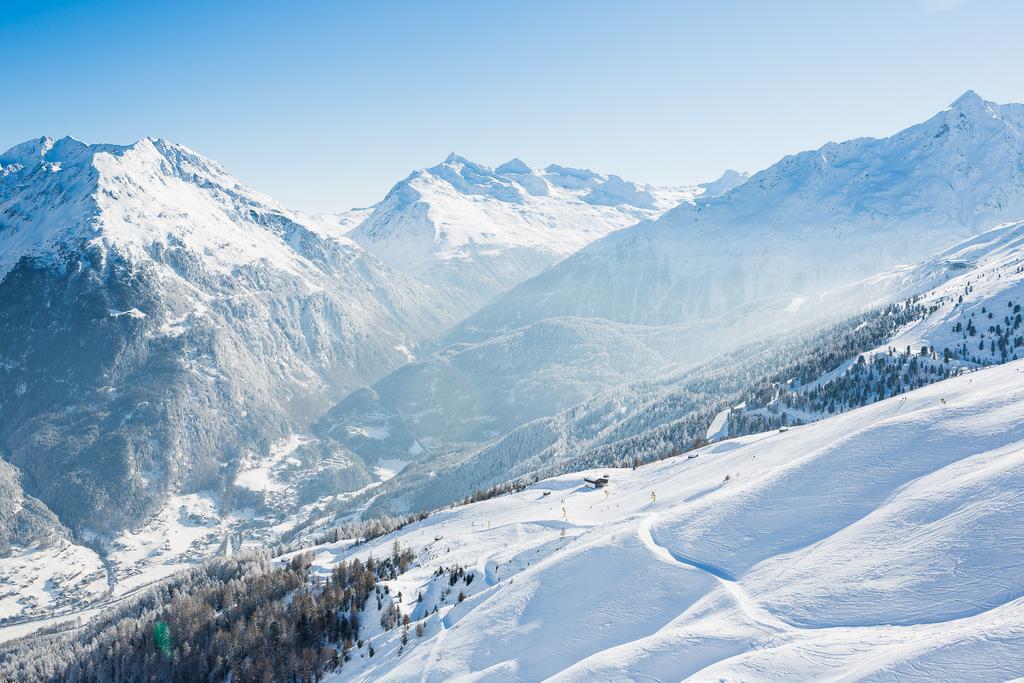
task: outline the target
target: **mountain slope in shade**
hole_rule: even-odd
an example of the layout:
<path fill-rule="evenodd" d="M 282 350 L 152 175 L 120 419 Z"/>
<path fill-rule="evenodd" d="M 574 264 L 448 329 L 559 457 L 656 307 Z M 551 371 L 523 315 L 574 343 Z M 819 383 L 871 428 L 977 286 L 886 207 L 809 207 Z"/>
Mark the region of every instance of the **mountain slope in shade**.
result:
<path fill-rule="evenodd" d="M 307 220 L 238 182 L 215 163 L 179 145 L 147 138 L 129 146 L 87 145 L 72 139 L 40 138 L 0 154 L 0 415 L 0 457 L 20 469 L 26 493 L 42 501 L 82 538 L 112 532 L 139 521 L 172 492 L 210 488 L 232 501 L 234 472 L 245 453 L 266 453 L 272 442 L 309 425 L 334 399 L 406 362 L 409 347 L 453 321 L 450 311 L 433 290 L 388 268 L 331 227 Z M 369 479 L 359 462 L 314 451 L 308 452 L 311 473 L 325 460 L 346 471 L 332 475 L 346 487 L 363 486 Z"/>
<path fill-rule="evenodd" d="M 515 159 L 492 169 L 452 154 L 441 164 L 415 172 L 395 186 L 373 212 L 348 235 L 388 264 L 450 294 L 468 314 L 484 302 L 604 235 L 658 214 L 705 191 L 701 187 L 655 188 L 586 170 L 552 165 L 540 172 Z"/>
<path fill-rule="evenodd" d="M 1018 523 L 1024 479 L 1024 429 L 1010 417 L 1024 410 L 1023 365 L 1017 362 L 955 378 L 815 424 L 731 440 L 700 449 L 698 458 L 682 456 L 639 468 L 591 470 L 542 481 L 521 492 L 440 513 L 366 545 L 333 544 L 314 548 L 314 571 L 323 576 L 339 560 L 386 556 L 395 543 L 416 550 L 416 567 L 389 583 L 390 597 L 425 630 L 401 648 L 402 628 L 368 637 L 376 656 L 351 658 L 332 680 L 447 680 L 470 675 L 512 680 L 696 679 L 700 680 L 815 679 L 845 671 L 869 680 L 902 678 L 1007 679 L 1024 674 L 1018 653 L 1024 645 L 1024 581 L 1019 572 L 1024 546 Z M 583 478 L 605 475 L 611 480 L 605 492 L 586 488 Z"/>
<path fill-rule="evenodd" d="M 548 316 L 586 316 L 642 324 L 669 324 L 716 316 L 767 296 L 813 299 L 821 292 L 868 277 L 896 264 L 918 261 L 989 226 L 1024 216 L 1024 104 L 992 104 L 969 92 L 931 119 L 884 139 L 860 138 L 789 156 L 723 195 L 681 204 L 659 218 L 607 236 L 505 294 L 463 323 L 453 340 L 480 338 L 480 334 L 501 333 Z"/>

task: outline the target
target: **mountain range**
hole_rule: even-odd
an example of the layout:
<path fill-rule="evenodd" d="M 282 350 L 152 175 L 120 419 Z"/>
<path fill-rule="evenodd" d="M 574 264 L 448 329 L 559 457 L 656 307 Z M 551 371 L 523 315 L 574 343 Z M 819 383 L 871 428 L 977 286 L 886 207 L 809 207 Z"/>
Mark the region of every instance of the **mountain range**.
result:
<path fill-rule="evenodd" d="M 244 185 L 216 163 L 174 142 L 148 138 L 123 147 L 40 137 L 0 154 L 0 554 L 0 619 L 19 624 L 124 599 L 163 576 L 217 554 L 289 540 L 305 541 L 357 519 L 440 508 L 490 487 L 597 466 L 647 463 L 713 441 L 814 422 L 1019 356 L 1024 202 L 1024 105 L 995 105 L 970 91 L 930 119 L 886 138 L 851 140 L 796 154 L 752 175 L 730 171 L 710 183 L 664 188 L 557 164 L 535 170 L 516 159 L 492 168 L 451 154 L 443 163 L 411 173 L 372 207 L 334 215 L 304 215 Z"/>
<path fill-rule="evenodd" d="M 729 192 L 679 205 L 662 215 L 596 242 L 493 301 L 464 322 L 446 338 L 461 341 L 512 329 L 541 319 L 562 316 L 596 317 L 627 323 L 662 325 L 723 316 L 748 304 L 775 299 L 789 304 L 795 296 L 811 301 L 825 291 L 869 277 L 889 267 L 922 260 L 942 248 L 1024 214 L 1024 104 L 992 104 L 970 90 L 930 119 L 883 139 L 859 138 L 786 157 Z"/>

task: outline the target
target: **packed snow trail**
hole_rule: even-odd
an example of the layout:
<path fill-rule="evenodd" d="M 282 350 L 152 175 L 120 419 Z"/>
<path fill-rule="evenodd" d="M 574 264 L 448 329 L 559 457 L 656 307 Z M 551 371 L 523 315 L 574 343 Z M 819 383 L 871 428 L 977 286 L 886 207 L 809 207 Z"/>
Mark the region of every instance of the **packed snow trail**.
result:
<path fill-rule="evenodd" d="M 675 550 L 669 546 L 660 542 L 656 531 L 648 527 L 647 531 L 651 538 L 652 543 L 662 548 L 676 561 L 682 564 L 687 565 L 708 573 L 724 582 L 730 583 L 734 583 L 738 580 L 727 570 L 709 563 L 695 559 Z"/>
<path fill-rule="evenodd" d="M 639 528 L 642 540 L 648 541 L 653 550 L 667 559 L 705 572 L 716 578 L 720 587 L 726 592 L 752 624 L 762 626 L 770 631 L 784 632 L 797 628 L 781 620 L 771 614 L 746 593 L 739 581 L 726 570 L 709 563 L 693 559 L 673 549 L 659 540 L 657 531 L 654 526 L 658 520 L 658 514 L 652 514 L 644 519 Z"/>

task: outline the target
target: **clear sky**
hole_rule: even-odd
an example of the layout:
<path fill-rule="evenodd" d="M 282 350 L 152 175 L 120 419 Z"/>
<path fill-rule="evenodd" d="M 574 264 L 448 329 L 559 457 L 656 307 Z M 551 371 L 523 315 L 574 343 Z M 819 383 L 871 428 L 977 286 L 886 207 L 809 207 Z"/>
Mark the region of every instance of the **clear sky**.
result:
<path fill-rule="evenodd" d="M 726 167 L 757 171 L 783 155 L 849 137 L 888 134 L 941 110 L 968 88 L 995 102 L 1024 101 L 1024 51 L 1020 48 L 1024 3 L 1016 0 L 836 0 L 764 2 L 605 1 L 343 2 L 61 2 L 0 0 L 0 150 L 32 137 L 72 135 L 84 141 L 126 143 L 148 135 L 173 139 L 223 163 L 235 176 L 297 209 L 328 211 L 373 203 L 412 169 L 432 165 L 453 151 L 491 166 L 517 156 L 536 168 L 555 161 L 657 184 L 679 184 L 713 179 Z"/>

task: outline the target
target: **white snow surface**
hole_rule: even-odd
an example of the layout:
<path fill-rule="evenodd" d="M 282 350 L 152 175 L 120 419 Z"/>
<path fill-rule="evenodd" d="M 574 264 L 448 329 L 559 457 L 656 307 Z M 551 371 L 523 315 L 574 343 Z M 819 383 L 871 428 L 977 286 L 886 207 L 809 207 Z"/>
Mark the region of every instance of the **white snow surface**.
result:
<path fill-rule="evenodd" d="M 398 652 L 401 629 L 385 632 L 370 624 L 374 658 L 359 650 L 332 680 L 805 680 L 827 678 L 875 680 L 1003 680 L 1024 674 L 1024 535 L 1018 522 L 1024 508 L 1024 362 L 1013 362 L 946 381 L 809 425 L 720 442 L 701 449 L 699 458 L 678 457 L 639 468 L 593 470 L 545 480 L 521 492 L 446 511 L 365 545 L 334 544 L 315 548 L 315 571 L 322 574 L 342 558 L 388 555 L 395 540 L 418 553 L 413 568 L 390 585 L 412 620 L 425 619 L 425 634 Z M 475 575 L 470 585 L 459 579 L 445 596 L 449 576 L 434 577 L 435 569 L 458 565 Z M 609 475 L 608 492 L 583 487 L 583 476 Z"/>
<path fill-rule="evenodd" d="M 291 456 L 298 448 L 313 441 L 311 437 L 296 434 L 292 434 L 271 445 L 265 457 L 252 453 L 240 462 L 235 478 L 235 485 L 254 491 L 265 491 L 276 492 L 283 491 L 288 487 L 282 480 L 280 470 L 287 466 L 300 463 Z"/>
<path fill-rule="evenodd" d="M 408 465 L 408 461 L 400 459 L 381 459 L 374 468 L 374 471 L 380 481 L 387 481 L 391 479 L 403 470 Z"/>
<path fill-rule="evenodd" d="M 91 549 L 62 540 L 48 547 L 35 547 L 0 558 L 0 619 L 19 617 L 26 613 L 53 612 L 68 608 L 83 600 L 95 600 L 104 596 L 108 588 L 107 577 L 100 557 Z M 4 629 L 0 627 L 0 642 L 4 639 Z"/>
<path fill-rule="evenodd" d="M 728 418 L 732 409 L 724 409 L 717 414 L 710 424 L 706 432 L 705 438 L 709 441 L 716 441 L 728 437 Z"/>
<path fill-rule="evenodd" d="M 219 513 L 217 497 L 209 492 L 172 495 L 158 513 L 137 528 L 122 532 L 112 542 L 108 560 L 114 568 L 116 582 L 113 592 L 115 596 L 124 594 L 186 568 L 214 554 L 223 540 L 229 520 L 222 519 Z"/>

